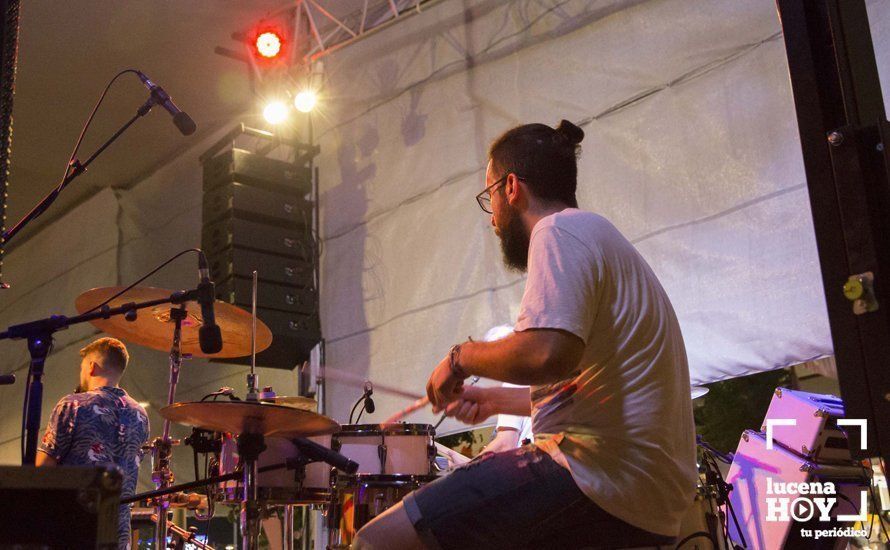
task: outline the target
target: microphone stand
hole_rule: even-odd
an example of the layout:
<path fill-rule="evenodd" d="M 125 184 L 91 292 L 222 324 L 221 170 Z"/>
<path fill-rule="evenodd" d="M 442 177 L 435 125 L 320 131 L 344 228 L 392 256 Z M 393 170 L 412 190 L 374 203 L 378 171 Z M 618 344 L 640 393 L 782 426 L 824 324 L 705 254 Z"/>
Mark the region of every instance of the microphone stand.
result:
<path fill-rule="evenodd" d="M 97 311 L 72 317 L 57 315 L 35 321 L 8 327 L 6 331 L 0 332 L 0 340 L 9 339 L 27 339 L 29 352 L 31 356 L 28 375 L 27 391 L 25 397 L 24 417 L 25 435 L 25 447 L 22 465 L 34 465 L 39 437 L 43 384 L 44 365 L 53 343 L 53 334 L 70 326 L 98 319 L 107 319 L 113 316 L 124 315 L 129 320 L 135 320 L 138 310 L 168 303 L 180 305 L 188 301 L 196 301 L 198 291 L 194 289 L 177 292 L 168 297 L 139 303 L 131 302 L 114 308 L 104 307 Z"/>
<path fill-rule="evenodd" d="M 91 163 L 138 119 L 148 114 L 157 101 L 156 96 L 152 95 L 143 105 L 139 107 L 135 115 L 130 119 L 107 140 L 83 163 L 73 158 L 65 176 L 58 186 L 48 194 L 27 214 L 14 226 L 2 234 L 2 241 L 4 246 L 29 223 L 46 211 L 68 185 L 85 171 Z"/>

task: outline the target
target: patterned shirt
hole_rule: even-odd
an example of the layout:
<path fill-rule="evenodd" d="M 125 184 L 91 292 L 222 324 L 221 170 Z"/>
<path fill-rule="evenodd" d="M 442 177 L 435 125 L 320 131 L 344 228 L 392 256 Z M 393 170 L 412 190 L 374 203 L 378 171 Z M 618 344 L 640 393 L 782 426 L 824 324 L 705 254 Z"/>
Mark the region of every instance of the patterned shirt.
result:
<path fill-rule="evenodd" d="M 121 499 L 134 495 L 139 467 L 143 454 L 141 448 L 149 439 L 149 422 L 145 410 L 122 389 L 117 387 L 101 387 L 87 392 L 68 395 L 62 398 L 55 407 L 39 448 L 43 452 L 57 460 L 60 465 L 73 466 L 84 466 L 115 465 L 123 472 Z M 129 544 L 130 522 L 130 509 L 128 505 L 121 505 L 119 519 L 119 548 L 127 548 Z"/>

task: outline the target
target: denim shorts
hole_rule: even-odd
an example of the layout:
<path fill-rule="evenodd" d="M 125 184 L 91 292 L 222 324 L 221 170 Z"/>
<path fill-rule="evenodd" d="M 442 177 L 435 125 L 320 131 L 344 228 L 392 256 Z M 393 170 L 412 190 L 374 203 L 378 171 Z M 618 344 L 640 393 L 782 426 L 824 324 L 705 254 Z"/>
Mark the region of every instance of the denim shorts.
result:
<path fill-rule="evenodd" d="M 407 495 L 403 500 L 405 510 L 423 542 L 430 548 L 453 549 L 483 548 L 488 549 L 538 549 L 607 548 L 670 544 L 673 538 L 647 532 L 614 517 L 602 510 L 579 489 L 566 469 L 557 464 L 548 454 L 533 445 L 527 445 L 518 449 L 499 453 L 486 453 L 449 474 Z"/>

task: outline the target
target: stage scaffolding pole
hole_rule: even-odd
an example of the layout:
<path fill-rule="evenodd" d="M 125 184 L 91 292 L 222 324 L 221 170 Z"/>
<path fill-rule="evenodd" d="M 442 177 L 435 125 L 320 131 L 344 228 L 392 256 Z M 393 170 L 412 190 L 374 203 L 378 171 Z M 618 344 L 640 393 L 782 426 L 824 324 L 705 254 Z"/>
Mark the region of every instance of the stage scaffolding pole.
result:
<path fill-rule="evenodd" d="M 857 458 L 890 457 L 890 190 L 888 172 L 890 160 L 886 145 L 890 136 L 864 0 L 776 0 L 785 43 L 829 321 L 846 418 L 867 419 L 867 431 L 862 434 L 853 426 L 849 431 L 851 447 Z M 867 445 L 861 438 L 867 434 Z"/>

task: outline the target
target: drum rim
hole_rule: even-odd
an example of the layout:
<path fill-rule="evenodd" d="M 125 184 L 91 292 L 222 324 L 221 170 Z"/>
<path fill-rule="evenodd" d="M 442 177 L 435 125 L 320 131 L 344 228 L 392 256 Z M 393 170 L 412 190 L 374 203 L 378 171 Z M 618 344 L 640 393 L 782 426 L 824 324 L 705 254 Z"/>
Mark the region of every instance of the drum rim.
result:
<path fill-rule="evenodd" d="M 264 503 L 281 504 L 320 504 L 328 502 L 332 496 L 332 492 L 330 488 L 307 487 L 297 490 L 291 487 L 258 487 L 258 501 Z M 224 488 L 223 493 L 223 503 L 238 503 L 242 502 L 241 490 L 243 486 Z"/>
<path fill-rule="evenodd" d="M 412 423 L 396 423 L 392 424 L 347 424 L 341 425 L 341 430 L 331 435 L 333 439 L 339 436 L 360 435 L 366 434 L 371 435 L 424 435 L 435 436 L 435 429 L 432 424 Z"/>
<path fill-rule="evenodd" d="M 334 484 L 339 485 L 345 482 L 345 487 L 354 487 L 361 483 L 368 484 L 378 484 L 382 486 L 396 486 L 421 483 L 429 483 L 436 480 L 438 476 L 434 474 L 355 474 L 351 475 L 345 474 L 338 474 Z"/>

